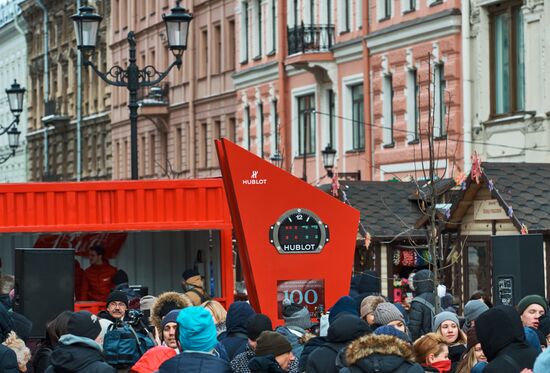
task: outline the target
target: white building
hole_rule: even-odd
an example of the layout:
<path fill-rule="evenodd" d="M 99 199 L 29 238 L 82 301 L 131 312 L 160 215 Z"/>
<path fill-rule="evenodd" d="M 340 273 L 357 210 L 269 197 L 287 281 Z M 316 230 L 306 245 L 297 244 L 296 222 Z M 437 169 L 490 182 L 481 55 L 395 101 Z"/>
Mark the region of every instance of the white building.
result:
<path fill-rule="evenodd" d="M 464 30 L 465 44 L 466 50 L 464 54 L 465 98 L 470 97 L 470 104 L 465 102 L 465 129 L 468 123 L 472 124 L 472 150 L 476 150 L 483 161 L 530 162 L 550 162 L 550 2 L 542 0 L 504 1 L 487 0 L 472 0 L 463 3 L 463 13 L 470 15 L 470 30 Z M 465 131 L 465 139 L 468 140 L 468 135 Z"/>
<path fill-rule="evenodd" d="M 10 87 L 15 80 L 23 87 L 27 87 L 27 62 L 26 41 L 24 35 L 24 20 L 18 15 L 21 11 L 18 5 L 22 0 L 10 0 L 0 5 L 0 126 L 7 127 L 12 123 L 14 117 L 10 111 L 5 89 Z M 21 132 L 20 143 L 15 155 L 0 165 L 0 182 L 23 182 L 27 180 L 26 169 L 26 132 L 27 124 L 26 120 L 27 114 L 25 109 L 20 117 L 20 122 L 18 128 Z M 8 143 L 8 136 L 5 134 L 0 137 L 0 160 L 11 152 Z M 25 96 L 24 108 L 29 104 Z"/>

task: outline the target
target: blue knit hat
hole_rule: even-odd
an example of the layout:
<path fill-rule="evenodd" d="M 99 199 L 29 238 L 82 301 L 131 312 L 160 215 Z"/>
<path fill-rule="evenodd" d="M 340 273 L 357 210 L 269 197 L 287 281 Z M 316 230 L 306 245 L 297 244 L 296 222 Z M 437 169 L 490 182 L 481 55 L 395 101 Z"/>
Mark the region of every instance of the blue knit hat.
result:
<path fill-rule="evenodd" d="M 334 318 L 340 313 L 349 313 L 358 316 L 360 316 L 357 309 L 357 305 L 354 299 L 349 296 L 343 296 L 336 302 L 330 310 L 329 315 L 329 324 L 333 322 Z"/>
<path fill-rule="evenodd" d="M 534 364 L 533 373 L 545 373 L 550 372 L 550 349 L 545 349 L 537 358 Z"/>
<path fill-rule="evenodd" d="M 377 335 L 387 335 L 394 336 L 408 343 L 411 343 L 411 340 L 408 335 L 402 332 L 396 328 L 390 325 L 385 325 L 379 327 L 375 329 L 374 334 Z"/>
<path fill-rule="evenodd" d="M 211 313 L 203 307 L 197 306 L 192 306 L 183 309 L 178 313 L 177 321 L 179 328 L 179 339 L 181 346 L 184 351 L 190 351 L 209 352 L 213 350 L 217 344 L 217 331 Z"/>
<path fill-rule="evenodd" d="M 167 323 L 177 323 L 177 318 L 181 309 L 175 309 L 171 311 L 162 318 L 161 325 L 161 326 L 163 330 Z"/>
<path fill-rule="evenodd" d="M 457 326 L 458 327 L 460 327 L 460 322 L 457 315 L 455 313 L 447 311 L 443 311 L 436 315 L 433 320 L 432 327 L 432 331 L 435 332 L 437 331 L 442 323 L 446 321 L 450 321 L 454 322 Z"/>

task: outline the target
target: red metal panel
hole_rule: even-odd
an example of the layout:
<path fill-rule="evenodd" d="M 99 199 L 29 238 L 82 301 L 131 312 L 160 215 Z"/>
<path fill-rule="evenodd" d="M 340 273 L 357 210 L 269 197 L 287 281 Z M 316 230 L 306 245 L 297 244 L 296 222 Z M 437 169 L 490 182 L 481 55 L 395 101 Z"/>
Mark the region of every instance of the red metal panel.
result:
<path fill-rule="evenodd" d="M 231 229 L 230 216 L 221 179 L 205 179 L 201 180 L 112 181 L 101 182 L 0 184 L 0 232 L 68 232 L 101 231 L 168 230 L 199 229 Z"/>

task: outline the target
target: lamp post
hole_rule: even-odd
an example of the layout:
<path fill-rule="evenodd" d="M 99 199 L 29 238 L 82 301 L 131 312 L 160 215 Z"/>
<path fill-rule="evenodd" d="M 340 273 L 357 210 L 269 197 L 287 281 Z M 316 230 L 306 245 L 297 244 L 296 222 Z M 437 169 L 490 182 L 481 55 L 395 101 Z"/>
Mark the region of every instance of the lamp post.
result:
<path fill-rule="evenodd" d="M 77 46 L 83 57 L 83 63 L 86 67 L 90 66 L 101 79 L 110 85 L 127 88 L 129 92 L 129 101 L 131 142 L 131 177 L 134 181 L 138 178 L 137 133 L 138 101 L 138 90 L 143 87 L 151 87 L 161 82 L 176 65 L 180 70 L 182 63 L 182 56 L 187 47 L 189 25 L 193 17 L 188 11 L 180 6 L 180 0 L 176 0 L 176 5 L 168 15 L 163 14 L 163 19 L 165 23 L 169 48 L 175 57 L 175 61 L 163 72 L 157 71 L 155 67 L 150 65 L 140 69 L 136 63 L 136 41 L 134 31 L 129 31 L 127 38 L 129 47 L 129 65 L 125 70 L 119 66 L 115 66 L 105 73 L 100 71 L 90 59 L 96 46 L 97 34 L 102 17 L 94 12 L 94 8 L 85 6 L 79 8 L 79 13 L 71 17 L 74 23 L 77 41 Z"/>
<path fill-rule="evenodd" d="M 331 144 L 329 144 L 321 151 L 323 159 L 323 164 L 329 178 L 333 178 L 333 169 L 336 155 L 337 151 L 336 150 L 332 148 Z"/>
<path fill-rule="evenodd" d="M 8 101 L 11 113 L 15 116 L 14 120 L 6 127 L 0 126 L 0 135 L 7 134 L 8 138 L 8 142 L 11 152 L 6 155 L 0 157 L 0 164 L 4 163 L 12 157 L 15 156 L 16 150 L 19 146 L 19 140 L 21 132 L 17 129 L 19 122 L 19 117 L 23 110 L 23 103 L 24 95 L 26 90 L 19 85 L 15 79 L 11 87 L 5 90 L 8 97 Z"/>

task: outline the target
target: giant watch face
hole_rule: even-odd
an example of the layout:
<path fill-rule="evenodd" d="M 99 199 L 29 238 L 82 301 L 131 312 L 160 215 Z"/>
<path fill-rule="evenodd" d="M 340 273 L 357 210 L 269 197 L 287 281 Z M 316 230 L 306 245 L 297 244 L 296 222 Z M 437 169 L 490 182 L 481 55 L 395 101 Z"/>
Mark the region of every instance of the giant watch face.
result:
<path fill-rule="evenodd" d="M 274 245 L 280 253 L 284 254 L 297 253 L 319 253 L 329 240 L 329 233 L 328 226 L 323 223 L 317 215 L 310 211 L 302 208 L 297 208 L 285 212 L 270 228 L 270 243 Z"/>

